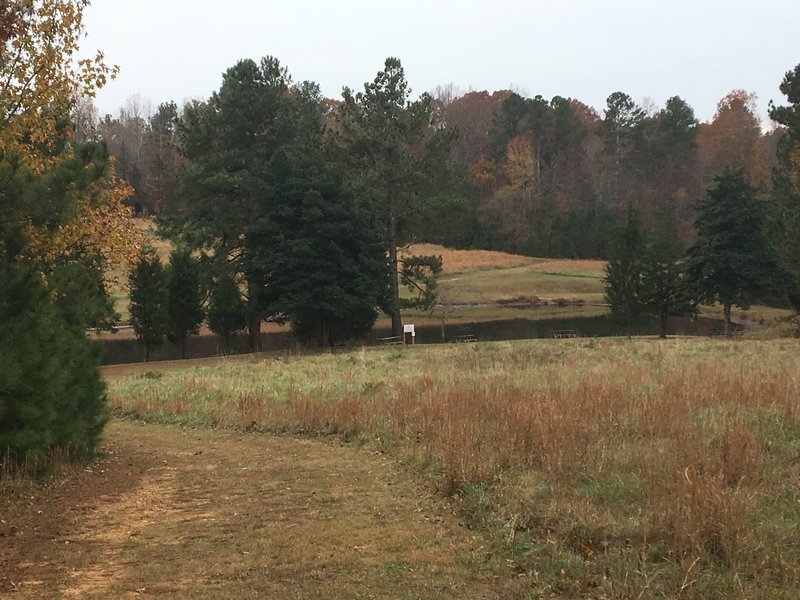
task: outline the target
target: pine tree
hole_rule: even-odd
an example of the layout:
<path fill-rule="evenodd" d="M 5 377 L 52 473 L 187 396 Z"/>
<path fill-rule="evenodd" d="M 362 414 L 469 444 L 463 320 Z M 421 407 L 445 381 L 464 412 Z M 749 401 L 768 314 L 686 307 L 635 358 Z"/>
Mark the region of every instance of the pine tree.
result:
<path fill-rule="evenodd" d="M 757 199 L 755 187 L 746 179 L 743 169 L 727 168 L 715 178 L 715 184 L 697 204 L 695 225 L 698 237 L 688 252 L 686 265 L 687 279 L 696 300 L 703 303 L 720 302 L 723 306 L 725 335 L 731 336 L 731 308 L 735 305 L 745 309 L 757 300 L 772 296 L 784 290 L 786 270 L 781 267 L 777 254 L 765 233 L 765 216 L 763 206 Z"/>
<path fill-rule="evenodd" d="M 251 231 L 251 240 L 258 248 L 251 254 L 265 274 L 264 286 L 268 312 L 290 323 L 296 336 L 306 343 L 314 341 L 322 347 L 363 335 L 374 325 L 378 307 L 387 287 L 386 259 L 379 232 L 372 219 L 345 189 L 341 169 L 306 150 L 304 155 L 288 156 L 280 152 L 273 161 L 276 192 L 271 218 L 260 220 L 263 229 Z"/>
<path fill-rule="evenodd" d="M 613 317 L 619 320 L 624 324 L 627 336 L 630 337 L 632 321 L 642 312 L 641 288 L 643 244 L 638 214 L 634 208 L 629 204 L 626 223 L 616 234 L 612 241 L 610 258 L 605 270 L 605 297 L 610 306 Z"/>
<path fill-rule="evenodd" d="M 234 334 L 244 329 L 247 324 L 248 308 L 242 297 L 239 287 L 233 275 L 228 272 L 223 272 L 217 279 L 211 293 L 207 316 L 209 328 L 216 334 L 222 338 L 226 351 L 231 350 Z"/>
<path fill-rule="evenodd" d="M 390 57 L 372 82 L 365 84 L 363 92 L 354 94 L 347 87 L 343 93 L 343 103 L 337 113 L 340 147 L 351 166 L 350 179 L 361 200 L 368 204 L 381 225 L 390 270 L 388 304 L 384 309 L 391 316 L 393 336 L 403 335 L 400 298 L 398 245 L 413 217 L 417 217 L 436 202 L 438 184 L 446 170 L 446 161 L 453 135 L 452 130 L 434 126 L 434 115 L 431 96 L 424 94 L 416 101 L 410 101 L 410 92 L 400 60 Z"/>
<path fill-rule="evenodd" d="M 790 106 L 777 106 L 770 103 L 769 117 L 786 128 L 779 141 L 777 155 L 779 166 L 773 171 L 771 197 L 772 202 L 769 226 L 771 235 L 774 240 L 783 260 L 790 271 L 786 286 L 790 300 L 795 309 L 800 313 L 800 63 L 794 69 L 786 73 L 780 87 L 781 92 L 786 95 Z"/>
<path fill-rule="evenodd" d="M 144 347 L 145 353 L 144 358 L 145 362 L 149 361 L 152 349 L 163 342 L 168 330 L 168 295 L 166 273 L 158 257 L 152 248 L 146 248 L 141 252 L 140 257 L 129 278 L 130 298 L 130 321 L 136 335 Z"/>
<path fill-rule="evenodd" d="M 219 265 L 231 263 L 244 283 L 249 311 L 248 322 L 250 350 L 259 350 L 261 322 L 265 316 L 260 284 L 254 280 L 260 273 L 248 272 L 244 263 L 248 262 L 246 244 L 256 216 L 271 199 L 271 183 L 269 179 L 269 162 L 274 153 L 303 132 L 303 128 L 296 127 L 295 101 L 301 94 L 302 86 L 290 87 L 291 79 L 286 69 L 274 57 L 265 57 L 259 63 L 243 59 L 224 73 L 221 88 L 206 102 L 196 102 L 186 107 L 178 125 L 182 152 L 187 160 L 179 175 L 181 205 L 172 228 L 175 237 L 192 249 L 205 249 Z"/>
<path fill-rule="evenodd" d="M 168 325 L 167 336 L 169 340 L 180 348 L 181 358 L 185 358 L 185 343 L 188 336 L 197 333 L 204 317 L 203 302 L 199 265 L 188 250 L 182 249 L 175 249 L 171 252 L 169 265 L 166 270 L 168 297 Z"/>
<path fill-rule="evenodd" d="M 99 349 L 86 338 L 84 331 L 67 324 L 50 301 L 49 292 L 36 272 L 26 265 L 12 262 L 0 257 L 0 389 L 0 457 L 6 456 L 19 463 L 35 465 L 48 458 L 48 451 L 55 449 L 67 450 L 72 457 L 91 457 L 107 417 L 105 389 L 99 374 Z"/>
<path fill-rule="evenodd" d="M 662 220 L 656 226 L 646 243 L 643 257 L 640 290 L 640 298 L 644 311 L 656 315 L 659 319 L 661 338 L 667 338 L 668 320 L 671 315 L 690 314 L 694 309 L 685 280 L 684 259 L 684 249 L 673 225 Z"/>

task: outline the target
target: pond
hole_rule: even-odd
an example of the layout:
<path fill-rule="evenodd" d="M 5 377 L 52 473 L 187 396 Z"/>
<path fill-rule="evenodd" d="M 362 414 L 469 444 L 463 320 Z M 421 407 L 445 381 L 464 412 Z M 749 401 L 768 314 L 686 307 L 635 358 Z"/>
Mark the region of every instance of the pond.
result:
<path fill-rule="evenodd" d="M 609 316 L 596 316 L 541 319 L 518 318 L 446 325 L 444 341 L 451 342 L 462 336 L 474 336 L 477 341 L 490 341 L 553 338 L 556 331 L 573 330 L 578 337 L 601 337 L 625 335 L 625 328 Z M 139 362 L 143 360 L 143 347 L 134 339 L 115 339 L 111 337 L 97 342 L 103 347 L 102 364 L 106 365 Z M 720 328 L 721 322 L 717 319 L 700 317 L 695 319 L 684 317 L 672 317 L 669 324 L 669 335 L 689 335 L 708 336 Z M 201 358 L 219 355 L 222 350 L 218 338 L 212 335 L 202 335 L 189 338 L 186 343 L 186 358 Z M 261 337 L 263 351 L 287 350 L 297 348 L 298 344 L 290 332 L 264 332 Z M 442 343 L 442 330 L 439 325 L 416 326 L 416 343 Z M 659 327 L 657 318 L 641 317 L 631 326 L 631 335 L 658 335 Z M 180 350 L 172 344 L 167 342 L 151 352 L 151 361 L 180 359 Z M 383 326 L 373 329 L 363 342 L 368 345 L 376 345 L 379 339 L 391 335 L 391 331 Z M 246 353 L 247 336 L 241 335 L 235 341 L 232 353 Z"/>

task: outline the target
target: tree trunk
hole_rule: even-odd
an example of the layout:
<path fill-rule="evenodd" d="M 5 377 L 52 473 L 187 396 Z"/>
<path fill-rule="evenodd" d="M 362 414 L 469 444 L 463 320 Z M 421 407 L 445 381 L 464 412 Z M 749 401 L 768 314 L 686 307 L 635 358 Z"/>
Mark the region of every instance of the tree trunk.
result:
<path fill-rule="evenodd" d="M 660 339 L 666 339 L 667 337 L 668 318 L 669 314 L 666 309 L 662 309 L 660 313 Z"/>
<path fill-rule="evenodd" d="M 321 349 L 325 349 L 332 346 L 330 338 L 329 329 L 327 321 L 323 319 L 320 324 L 319 337 L 318 341 Z"/>
<path fill-rule="evenodd" d="M 258 305 L 258 294 L 253 284 L 248 281 L 248 306 L 249 310 L 248 325 L 248 344 L 250 352 L 259 352 L 261 349 L 261 317 Z"/>
<path fill-rule="evenodd" d="M 397 243 L 396 222 L 393 211 L 390 210 L 388 226 L 389 257 L 390 269 L 390 304 L 389 309 L 392 322 L 392 336 L 403 336 L 403 326 L 400 311 L 400 305 L 398 275 L 399 271 L 398 266 L 398 254 Z"/>
<path fill-rule="evenodd" d="M 145 363 L 149 362 L 150 354 L 150 346 L 147 342 L 144 345 L 144 361 Z"/>
<path fill-rule="evenodd" d="M 728 338 L 732 337 L 731 318 L 731 310 L 732 306 L 731 303 L 724 303 L 724 337 Z"/>

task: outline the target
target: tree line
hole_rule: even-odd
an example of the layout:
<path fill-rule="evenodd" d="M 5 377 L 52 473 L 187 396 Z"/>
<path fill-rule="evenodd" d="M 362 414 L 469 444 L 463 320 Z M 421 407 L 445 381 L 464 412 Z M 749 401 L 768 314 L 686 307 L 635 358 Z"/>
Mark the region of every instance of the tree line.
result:
<path fill-rule="evenodd" d="M 432 99 L 427 95 L 412 101 L 401 63 L 395 58 L 387 59 L 382 71 L 358 93 L 346 89 L 342 103 L 333 112 L 313 82 L 295 82 L 277 59 L 268 56 L 260 61 L 242 60 L 225 72 L 221 86 L 208 101 L 189 103 L 175 123 L 176 148 L 182 161 L 174 171 L 168 210 L 159 214 L 160 229 L 186 255 L 197 261 L 209 301 L 209 325 L 223 337 L 230 338 L 230 325 L 243 323 L 231 316 L 244 314 L 251 349 L 259 349 L 261 324 L 265 319 L 289 324 L 299 341 L 326 346 L 362 336 L 374 325 L 379 308 L 392 316 L 393 335 L 402 335 L 401 306 L 432 302 L 433 274 L 442 267 L 436 256 L 399 258 L 399 248 L 426 207 L 447 193 L 449 181 L 447 159 L 453 131 L 436 126 Z M 147 347 L 163 337 L 165 311 L 142 310 L 150 301 L 132 293 L 132 323 Z M 131 281 L 133 291 L 143 290 L 144 272 L 156 279 L 156 259 L 143 255 Z M 415 300 L 401 299 L 400 288 L 405 284 L 418 292 Z M 213 318 L 226 311 L 230 319 Z"/>
<path fill-rule="evenodd" d="M 275 215 L 251 210 L 257 195 L 263 210 L 275 190 L 266 165 L 276 152 L 293 162 L 313 147 L 316 159 L 339 171 L 344 187 L 367 217 L 389 258 L 389 273 L 408 273 L 397 260 L 397 245 L 423 239 L 455 247 L 498 249 L 532 255 L 610 259 L 617 250 L 614 237 L 632 206 L 643 229 L 660 231 L 684 250 L 694 242 L 698 231 L 698 203 L 725 168 L 739 169 L 763 204 L 764 234 L 779 252 L 780 262 L 796 274 L 800 268 L 798 192 L 797 68 L 787 74 L 779 88 L 789 101 L 789 106 L 770 105 L 770 116 L 778 127 L 763 132 L 754 95 L 737 89 L 720 100 L 713 120 L 701 124 L 686 101 L 675 95 L 662 108 L 639 105 L 625 92 L 611 93 L 602 114 L 574 98 L 525 97 L 512 91 L 456 93 L 450 85 L 412 101 L 399 61 L 390 58 L 383 71 L 358 94 L 345 90 L 340 101 L 322 97 L 313 83 L 294 84 L 275 58 L 267 58 L 260 64 L 245 60 L 225 73 L 222 86 L 207 102 L 193 102 L 179 111 L 174 103 L 165 104 L 145 119 L 140 102 L 133 102 L 116 117 L 99 120 L 94 134 L 118 149 L 120 167 L 142 182 L 131 198 L 140 211 L 158 214 L 166 231 L 194 250 L 227 262 L 245 290 L 250 316 L 251 346 L 256 347 L 259 317 L 282 318 L 261 291 L 270 283 L 258 277 L 248 256 L 257 256 L 255 223 L 275 222 Z M 254 174 L 249 192 L 242 186 L 230 194 L 239 198 L 232 209 L 212 197 L 227 193 L 219 188 L 204 188 L 214 168 Z M 378 305 L 392 316 L 395 335 L 400 331 L 398 277 L 387 276 L 388 288 Z M 279 104 L 291 98 L 296 107 L 291 119 L 280 116 Z M 209 106 L 216 122 L 202 123 Z M 201 135 L 215 137 L 212 131 L 224 132 L 212 144 Z M 238 153 L 238 166 L 221 166 Z M 239 221 L 223 212 L 240 210 Z M 239 94 L 251 101 L 235 107 Z M 202 234 L 195 228 L 204 210 Z M 261 139 L 255 131 L 272 131 Z M 279 119 L 281 131 L 269 119 Z"/>
<path fill-rule="evenodd" d="M 668 222 L 661 221 L 647 231 L 642 230 L 637 209 L 629 204 L 625 225 L 619 226 L 612 237 L 609 260 L 605 270 L 605 294 L 613 316 L 624 324 L 629 336 L 631 323 L 640 313 L 649 313 L 659 317 L 661 337 L 666 339 L 670 315 L 696 314 L 698 304 L 720 304 L 723 309 L 724 336 L 732 336 L 732 306 L 748 308 L 757 301 L 781 304 L 787 301 L 800 311 L 800 286 L 796 277 L 782 261 L 767 234 L 766 214 L 763 203 L 758 200 L 756 187 L 750 182 L 742 169 L 726 167 L 696 206 L 696 237 L 690 248 L 683 245 Z"/>

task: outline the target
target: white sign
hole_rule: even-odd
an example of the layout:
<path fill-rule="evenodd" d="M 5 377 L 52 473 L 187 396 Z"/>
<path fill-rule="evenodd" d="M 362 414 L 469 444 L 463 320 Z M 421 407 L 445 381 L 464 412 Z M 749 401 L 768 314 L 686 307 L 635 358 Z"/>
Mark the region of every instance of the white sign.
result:
<path fill-rule="evenodd" d="M 404 325 L 404 333 L 410 333 L 414 338 L 415 336 L 415 328 L 414 324 L 408 324 Z"/>

